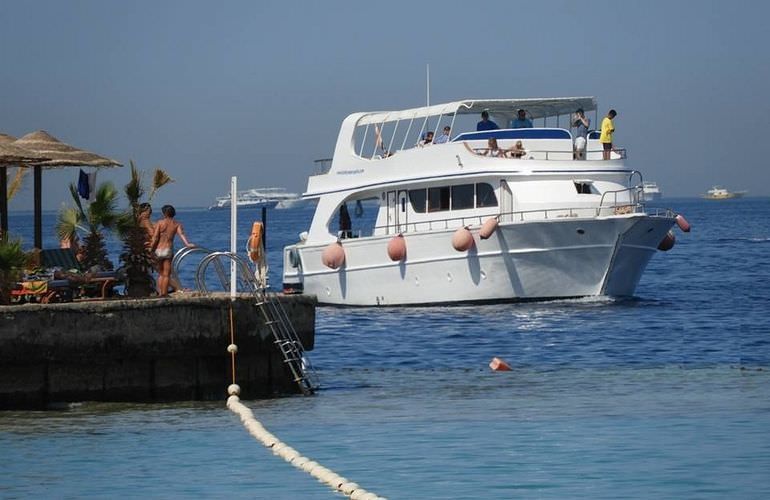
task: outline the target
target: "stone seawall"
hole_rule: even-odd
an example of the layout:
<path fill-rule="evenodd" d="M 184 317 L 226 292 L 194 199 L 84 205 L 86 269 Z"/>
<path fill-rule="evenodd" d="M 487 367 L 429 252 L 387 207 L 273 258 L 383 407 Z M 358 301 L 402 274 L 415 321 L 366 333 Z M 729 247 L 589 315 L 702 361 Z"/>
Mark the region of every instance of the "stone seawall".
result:
<path fill-rule="evenodd" d="M 230 355 L 225 351 L 230 341 L 229 318 L 229 298 L 224 295 L 38 305 L 0 306 L 0 409 L 47 408 L 62 402 L 89 401 L 116 401 L 149 402 L 191 400 L 224 400 L 231 377 Z M 237 356 L 237 381 L 241 387 L 241 397 L 245 399 L 299 392 L 283 362 L 270 333 L 252 299 L 244 296 L 233 302 L 235 341 L 239 349 Z M 307 351 L 314 347 L 315 298 L 299 295 L 279 296 L 275 298 L 281 302 Z"/>

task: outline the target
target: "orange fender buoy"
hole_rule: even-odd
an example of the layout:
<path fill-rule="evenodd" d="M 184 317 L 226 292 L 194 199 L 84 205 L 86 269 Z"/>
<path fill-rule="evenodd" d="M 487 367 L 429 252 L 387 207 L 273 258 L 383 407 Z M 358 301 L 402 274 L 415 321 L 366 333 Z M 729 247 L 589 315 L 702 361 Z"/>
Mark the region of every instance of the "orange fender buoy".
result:
<path fill-rule="evenodd" d="M 460 227 L 454 234 L 452 238 L 452 245 L 454 249 L 461 252 L 469 250 L 474 244 L 474 240 L 471 231 L 466 227 Z"/>
<path fill-rule="evenodd" d="M 658 245 L 658 249 L 662 251 L 667 251 L 673 248 L 675 244 L 676 239 L 673 231 L 669 231 L 664 238 Z"/>
<path fill-rule="evenodd" d="M 680 230 L 687 233 L 691 231 L 691 226 L 689 222 L 680 214 L 678 214 L 675 218 L 677 226 L 678 226 Z"/>
<path fill-rule="evenodd" d="M 254 222 L 252 226 L 252 231 L 247 243 L 249 259 L 253 262 L 259 259 L 262 253 L 262 238 L 264 231 L 263 224 L 260 222 Z"/>
<path fill-rule="evenodd" d="M 391 238 L 387 246 L 387 251 L 389 258 L 393 261 L 400 261 L 406 259 L 406 246 L 405 239 L 401 233 Z"/>
<path fill-rule="evenodd" d="M 493 371 L 512 371 L 511 367 L 508 363 L 501 359 L 497 357 L 493 357 L 489 364 L 490 369 Z"/>
<path fill-rule="evenodd" d="M 325 266 L 335 270 L 340 268 L 345 262 L 345 253 L 341 243 L 335 242 L 327 246 L 324 250 L 321 257 L 322 262 Z"/>
<path fill-rule="evenodd" d="M 483 240 L 485 240 L 492 236 L 492 235 L 498 226 L 498 220 L 496 216 L 485 221 L 482 226 L 479 233 L 479 237 Z"/>

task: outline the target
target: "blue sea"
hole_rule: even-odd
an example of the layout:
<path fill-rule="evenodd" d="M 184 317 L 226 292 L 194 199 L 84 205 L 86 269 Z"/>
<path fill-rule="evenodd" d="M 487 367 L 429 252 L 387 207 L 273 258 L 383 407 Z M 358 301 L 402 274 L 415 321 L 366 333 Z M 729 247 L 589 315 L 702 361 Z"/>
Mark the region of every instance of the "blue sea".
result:
<path fill-rule="evenodd" d="M 324 386 L 313 398 L 300 396 L 245 402 L 268 429 L 297 450 L 373 492 L 392 498 L 770 498 L 770 198 L 718 201 L 668 198 L 657 203 L 683 213 L 694 226 L 691 234 L 678 233 L 674 250 L 654 256 L 632 300 L 598 298 L 471 307 L 318 309 L 316 346 L 310 355 Z M 252 438 L 225 405 L 224 393 L 222 402 L 151 405 L 82 403 L 58 412 L 0 412 L 0 497 L 184 497 L 285 499 L 341 496 L 273 455 Z M 267 235 L 272 285 L 280 286 L 281 248 L 307 228 L 313 209 L 269 210 Z M 229 213 L 182 208 L 177 214 L 192 242 L 214 249 L 229 247 Z M 30 243 L 32 214 L 11 214 L 11 229 Z M 241 211 L 239 229 L 242 247 L 259 212 Z M 494 355 L 509 361 L 512 372 L 491 372 L 486 365 Z M 44 214 L 46 246 L 54 246 L 54 213 Z M 119 243 L 110 241 L 111 254 L 117 256 Z"/>

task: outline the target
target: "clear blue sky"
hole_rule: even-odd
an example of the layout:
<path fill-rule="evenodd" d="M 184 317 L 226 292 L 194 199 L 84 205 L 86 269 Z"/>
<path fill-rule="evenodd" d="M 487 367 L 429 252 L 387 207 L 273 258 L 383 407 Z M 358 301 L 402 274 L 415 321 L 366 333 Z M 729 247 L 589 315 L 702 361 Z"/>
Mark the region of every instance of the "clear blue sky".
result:
<path fill-rule="evenodd" d="M 408 108 L 425 103 L 425 63 L 431 65 L 432 103 L 463 98 L 596 95 L 602 112 L 612 107 L 618 110 L 616 142 L 629 149 L 629 164 L 660 184 L 668 196 L 694 196 L 718 182 L 754 195 L 770 195 L 770 169 L 765 136 L 770 130 L 770 31 L 766 26 L 770 10 L 765 2 L 549 2 L 349 2 L 33 1 L 2 4 L 0 103 L 0 131 L 17 136 L 43 128 L 62 140 L 149 170 L 159 164 L 177 180 L 155 200 L 183 206 L 204 206 L 228 189 L 230 175 L 238 175 L 242 187 L 277 185 L 302 191 L 314 159 L 331 155 L 341 119 L 353 111 Z M 66 184 L 75 178 L 75 169 L 44 173 L 44 209 L 58 208 L 67 198 Z M 11 209 L 32 209 L 30 182 L 11 204 Z M 125 184 L 128 169 L 116 169 L 99 176 Z"/>

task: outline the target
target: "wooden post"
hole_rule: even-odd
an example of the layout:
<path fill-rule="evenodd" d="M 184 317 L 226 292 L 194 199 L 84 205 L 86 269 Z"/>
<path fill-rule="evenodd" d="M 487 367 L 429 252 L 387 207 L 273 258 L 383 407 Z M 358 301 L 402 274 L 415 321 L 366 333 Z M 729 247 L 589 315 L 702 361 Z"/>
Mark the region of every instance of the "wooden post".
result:
<path fill-rule="evenodd" d="M 267 207 L 263 206 L 261 210 L 261 218 L 263 226 L 263 230 L 262 243 L 263 249 L 266 255 L 267 248 L 266 247 L 267 222 Z"/>
<path fill-rule="evenodd" d="M 8 233 L 8 210 L 7 187 L 7 166 L 0 166 L 0 236 L 6 237 Z"/>
<path fill-rule="evenodd" d="M 34 168 L 34 247 L 38 249 L 42 249 L 42 167 L 39 165 L 35 165 Z"/>

